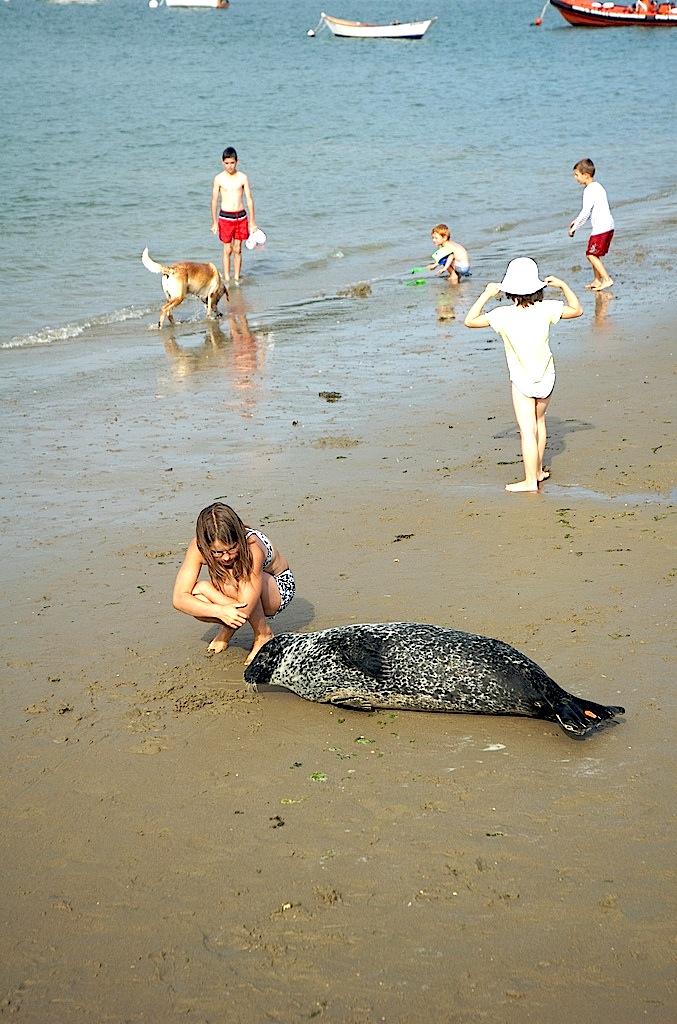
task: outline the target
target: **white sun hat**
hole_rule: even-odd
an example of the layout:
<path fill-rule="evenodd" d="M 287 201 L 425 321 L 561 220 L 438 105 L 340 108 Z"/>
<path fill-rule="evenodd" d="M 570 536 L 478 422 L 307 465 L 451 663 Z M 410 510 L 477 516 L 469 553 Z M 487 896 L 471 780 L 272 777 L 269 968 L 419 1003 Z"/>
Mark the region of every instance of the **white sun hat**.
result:
<path fill-rule="evenodd" d="M 249 249 L 253 249 L 257 247 L 263 247 L 266 242 L 266 235 L 262 230 L 258 229 L 251 233 L 245 242 L 245 246 Z"/>
<path fill-rule="evenodd" d="M 546 287 L 546 283 L 539 278 L 538 266 L 532 258 L 522 257 L 513 260 L 509 263 L 500 286 L 503 292 L 516 295 L 530 295 Z"/>

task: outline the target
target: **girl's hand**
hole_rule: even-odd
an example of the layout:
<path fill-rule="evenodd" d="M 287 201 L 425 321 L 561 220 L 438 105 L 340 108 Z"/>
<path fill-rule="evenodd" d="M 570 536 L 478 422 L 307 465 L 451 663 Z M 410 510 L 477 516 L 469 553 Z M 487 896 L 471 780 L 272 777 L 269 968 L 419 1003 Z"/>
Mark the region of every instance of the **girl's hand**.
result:
<path fill-rule="evenodd" d="M 493 282 L 489 282 L 485 287 L 483 293 L 483 297 L 487 300 L 496 296 L 502 291 L 500 284 Z"/>
<path fill-rule="evenodd" d="M 550 275 L 544 278 L 546 286 L 550 286 L 555 287 L 562 288 L 564 282 L 560 279 L 554 276 Z"/>
<path fill-rule="evenodd" d="M 247 622 L 247 617 L 242 610 L 247 605 L 230 605 L 221 607 L 219 616 L 225 625 L 235 629 L 239 628 Z"/>

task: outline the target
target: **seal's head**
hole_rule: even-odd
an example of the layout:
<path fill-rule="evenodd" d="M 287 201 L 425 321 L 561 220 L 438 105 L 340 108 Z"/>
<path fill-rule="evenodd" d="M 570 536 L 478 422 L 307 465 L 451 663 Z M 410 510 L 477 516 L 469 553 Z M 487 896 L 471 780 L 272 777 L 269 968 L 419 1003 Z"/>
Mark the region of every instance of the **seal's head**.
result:
<path fill-rule="evenodd" d="M 259 684 L 268 684 L 283 654 L 283 642 L 281 637 L 274 637 L 260 649 L 253 660 L 246 668 L 244 674 L 245 681 L 255 690 Z"/>

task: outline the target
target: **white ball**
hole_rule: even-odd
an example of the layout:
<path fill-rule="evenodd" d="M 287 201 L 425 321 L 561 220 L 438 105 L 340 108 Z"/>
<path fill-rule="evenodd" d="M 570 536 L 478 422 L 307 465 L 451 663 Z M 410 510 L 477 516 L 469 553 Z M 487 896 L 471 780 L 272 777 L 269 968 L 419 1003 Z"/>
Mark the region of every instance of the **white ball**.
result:
<path fill-rule="evenodd" d="M 158 0 L 149 0 L 149 8 L 154 9 L 158 7 Z"/>
<path fill-rule="evenodd" d="M 314 37 L 315 35 L 315 34 L 314 30 L 310 29 L 307 32 L 307 36 L 310 37 Z"/>

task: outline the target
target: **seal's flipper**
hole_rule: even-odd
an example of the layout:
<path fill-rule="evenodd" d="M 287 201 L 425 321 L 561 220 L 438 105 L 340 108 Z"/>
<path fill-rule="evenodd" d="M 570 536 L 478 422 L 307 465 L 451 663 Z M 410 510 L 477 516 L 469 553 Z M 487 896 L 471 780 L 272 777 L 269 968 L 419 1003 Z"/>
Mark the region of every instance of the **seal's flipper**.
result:
<path fill-rule="evenodd" d="M 363 635 L 355 634 L 343 639 L 337 649 L 337 655 L 339 659 L 346 667 L 355 669 L 373 679 L 378 680 L 383 678 L 384 668 L 383 645 L 373 638 L 366 639 Z"/>
<path fill-rule="evenodd" d="M 374 702 L 369 695 L 362 695 L 352 692 L 348 694 L 345 693 L 331 694 L 325 702 L 337 707 L 343 707 L 361 711 L 372 711 L 377 710 L 378 706 Z"/>
<path fill-rule="evenodd" d="M 579 698 L 567 695 L 553 709 L 553 720 L 557 721 L 565 731 L 584 736 L 603 725 L 605 721 L 625 713 L 625 708 L 617 706 L 605 706 Z"/>

